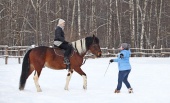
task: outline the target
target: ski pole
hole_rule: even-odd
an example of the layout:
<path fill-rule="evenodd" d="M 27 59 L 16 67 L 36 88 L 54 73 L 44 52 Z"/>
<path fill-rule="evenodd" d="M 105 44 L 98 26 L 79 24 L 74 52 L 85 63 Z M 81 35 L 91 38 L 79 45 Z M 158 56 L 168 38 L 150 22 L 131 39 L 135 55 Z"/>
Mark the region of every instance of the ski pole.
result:
<path fill-rule="evenodd" d="M 109 67 L 110 63 L 109 61 L 109 63 L 104 75 L 104 77 Z"/>

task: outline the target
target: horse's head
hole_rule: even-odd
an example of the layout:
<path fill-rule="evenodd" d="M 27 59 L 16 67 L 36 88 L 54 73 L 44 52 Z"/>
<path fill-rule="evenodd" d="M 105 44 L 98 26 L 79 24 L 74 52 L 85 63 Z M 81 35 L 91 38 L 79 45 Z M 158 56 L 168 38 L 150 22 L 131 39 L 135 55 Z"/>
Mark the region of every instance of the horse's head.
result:
<path fill-rule="evenodd" d="M 101 57 L 102 53 L 99 45 L 99 39 L 93 35 L 93 37 L 86 37 L 86 43 L 87 49 L 91 51 L 91 53 L 98 57 Z"/>

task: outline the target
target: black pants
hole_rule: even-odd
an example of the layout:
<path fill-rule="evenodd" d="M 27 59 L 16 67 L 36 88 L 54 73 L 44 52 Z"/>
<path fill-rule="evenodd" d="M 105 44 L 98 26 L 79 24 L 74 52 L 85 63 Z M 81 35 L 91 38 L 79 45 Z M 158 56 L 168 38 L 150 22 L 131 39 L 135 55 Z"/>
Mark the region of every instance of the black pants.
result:
<path fill-rule="evenodd" d="M 65 50 L 64 57 L 65 57 L 69 58 L 71 51 L 72 48 L 71 45 L 68 44 L 68 42 L 64 42 L 58 47 Z"/>

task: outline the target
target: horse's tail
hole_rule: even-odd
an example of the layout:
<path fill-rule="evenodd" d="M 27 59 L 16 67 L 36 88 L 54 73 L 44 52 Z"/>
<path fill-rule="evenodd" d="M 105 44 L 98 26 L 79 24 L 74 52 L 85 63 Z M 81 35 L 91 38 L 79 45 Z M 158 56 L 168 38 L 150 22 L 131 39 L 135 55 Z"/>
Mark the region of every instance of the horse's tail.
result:
<path fill-rule="evenodd" d="M 29 72 L 30 68 L 29 57 L 29 55 L 32 49 L 28 50 L 28 51 L 25 55 L 23 59 L 22 68 L 20 79 L 19 88 L 21 90 L 23 90 L 25 86 L 26 80 L 28 77 Z"/>

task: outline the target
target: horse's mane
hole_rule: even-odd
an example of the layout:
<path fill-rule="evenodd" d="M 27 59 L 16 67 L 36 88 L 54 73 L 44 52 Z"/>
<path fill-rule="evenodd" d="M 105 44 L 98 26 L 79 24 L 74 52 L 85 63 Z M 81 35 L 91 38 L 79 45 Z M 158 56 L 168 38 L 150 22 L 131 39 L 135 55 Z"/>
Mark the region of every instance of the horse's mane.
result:
<path fill-rule="evenodd" d="M 93 36 L 93 37 L 90 36 L 85 38 L 72 42 L 72 46 L 77 50 L 79 54 L 82 54 L 87 51 L 88 48 L 89 50 L 90 45 L 93 43 L 99 44 L 99 39 L 97 37 Z"/>
<path fill-rule="evenodd" d="M 87 48 L 86 50 L 86 41 L 84 37 L 83 39 L 82 39 L 72 42 L 72 46 L 77 50 L 79 54 L 84 54 L 82 53 L 86 52 Z"/>

